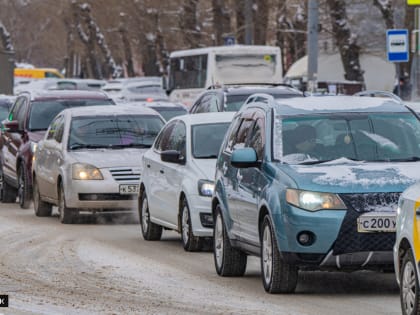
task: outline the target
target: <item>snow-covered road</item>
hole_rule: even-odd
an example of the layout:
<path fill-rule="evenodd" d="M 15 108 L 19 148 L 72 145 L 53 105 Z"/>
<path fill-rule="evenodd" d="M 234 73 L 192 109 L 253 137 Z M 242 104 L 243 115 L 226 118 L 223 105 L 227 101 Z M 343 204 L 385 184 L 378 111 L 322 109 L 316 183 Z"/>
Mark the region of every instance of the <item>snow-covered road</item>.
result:
<path fill-rule="evenodd" d="M 312 272 L 301 272 L 297 292 L 292 295 L 269 295 L 263 290 L 259 269 L 259 259 L 249 257 L 246 275 L 240 278 L 222 278 L 215 273 L 212 252 L 188 253 L 183 250 L 179 235 L 173 232 L 165 231 L 161 242 L 147 242 L 142 239 L 139 225 L 135 223 L 110 223 L 96 222 L 67 225 L 60 224 L 57 217 L 45 218 L 36 218 L 32 210 L 21 210 L 18 205 L 0 204 L 0 293 L 9 295 L 9 308 L 0 308 L 0 314 L 201 314 L 288 314 L 292 315 L 401 314 L 397 287 L 393 273 L 362 272 L 350 273 Z"/>

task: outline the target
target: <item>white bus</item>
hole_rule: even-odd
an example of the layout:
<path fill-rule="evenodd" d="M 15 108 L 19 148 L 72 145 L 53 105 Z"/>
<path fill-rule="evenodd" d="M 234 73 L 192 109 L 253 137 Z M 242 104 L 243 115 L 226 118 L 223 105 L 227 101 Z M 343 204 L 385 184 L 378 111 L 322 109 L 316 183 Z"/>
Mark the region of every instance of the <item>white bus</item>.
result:
<path fill-rule="evenodd" d="M 194 101 L 203 90 L 211 86 L 220 85 L 251 84 L 277 84 L 282 82 L 282 68 L 280 48 L 272 46 L 244 45 L 235 45 L 231 46 L 224 46 L 212 47 L 175 51 L 170 54 L 169 75 L 167 85 L 167 90 L 171 101 L 178 102 L 182 102 L 190 107 Z"/>

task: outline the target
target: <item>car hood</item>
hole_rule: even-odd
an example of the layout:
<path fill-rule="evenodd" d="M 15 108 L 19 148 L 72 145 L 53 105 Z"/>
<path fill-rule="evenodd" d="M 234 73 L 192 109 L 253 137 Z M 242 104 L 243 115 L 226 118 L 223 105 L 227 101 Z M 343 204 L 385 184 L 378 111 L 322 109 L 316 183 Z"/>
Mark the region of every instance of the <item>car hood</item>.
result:
<path fill-rule="evenodd" d="M 136 166 L 140 167 L 142 155 L 149 149 L 140 149 L 130 148 L 128 149 L 102 149 L 88 150 L 72 151 L 71 153 L 74 159 L 78 162 L 83 163 L 87 163 L 93 165 L 98 168 L 102 168 L 128 166 Z"/>
<path fill-rule="evenodd" d="M 295 184 L 297 188 L 305 190 L 324 191 L 339 193 L 389 192 L 401 192 L 410 185 L 415 182 L 420 180 L 420 162 L 374 162 L 356 162 L 345 159 L 341 159 L 326 163 L 315 165 L 295 165 L 279 164 L 279 168 L 288 175 L 291 181 Z"/>
<path fill-rule="evenodd" d="M 38 142 L 42 139 L 43 139 L 46 133 L 46 130 L 42 130 L 44 131 L 32 131 L 28 132 L 28 136 L 30 140 L 37 143 Z"/>
<path fill-rule="evenodd" d="M 193 159 L 193 164 L 200 174 L 202 180 L 203 179 L 214 181 L 215 174 L 216 160 L 217 159 Z"/>

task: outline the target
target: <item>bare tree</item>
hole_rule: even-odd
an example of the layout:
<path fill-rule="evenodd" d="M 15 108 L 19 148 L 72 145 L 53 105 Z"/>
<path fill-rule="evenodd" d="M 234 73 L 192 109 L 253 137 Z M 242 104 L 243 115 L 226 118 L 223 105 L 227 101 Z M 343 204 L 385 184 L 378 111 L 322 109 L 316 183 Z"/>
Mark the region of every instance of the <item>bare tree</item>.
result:
<path fill-rule="evenodd" d="M 215 45 L 222 45 L 224 41 L 224 36 L 225 36 L 231 33 L 230 22 L 230 12 L 225 6 L 224 1 L 220 0 L 212 0 L 212 4 L 213 24 L 215 35 Z"/>
<path fill-rule="evenodd" d="M 124 52 L 125 58 L 125 64 L 127 73 L 129 77 L 134 77 L 135 75 L 134 65 L 133 61 L 132 52 L 130 41 L 128 37 L 126 23 L 126 14 L 122 13 L 120 13 L 121 20 L 119 28 L 119 32 L 120 32 L 123 45 Z"/>
<path fill-rule="evenodd" d="M 360 53 L 360 48 L 357 43 L 357 36 L 351 32 L 350 28 L 347 22 L 346 5 L 345 0 L 328 0 L 326 1 L 330 11 L 330 15 L 332 26 L 333 34 L 339 50 L 345 74 L 344 73 L 345 80 L 364 82 L 363 71 L 361 68 L 359 59 Z"/>
<path fill-rule="evenodd" d="M 105 41 L 105 37 L 96 23 L 91 14 L 91 9 L 90 5 L 86 3 L 80 4 L 74 1 L 73 8 L 75 13 L 76 27 L 79 37 L 86 47 L 88 60 L 86 63 L 90 65 L 89 69 L 91 70 L 90 77 L 99 78 L 107 77 L 109 73 L 113 78 L 121 76 L 121 67 L 117 66 Z M 108 69 L 107 73 L 103 74 L 101 60 L 100 56 L 97 55 L 96 46 L 98 46 L 105 60 L 105 64 Z"/>
<path fill-rule="evenodd" d="M 268 19 L 269 7 L 269 0 L 255 0 L 254 6 L 253 15 L 254 44 L 259 45 L 265 45 L 267 38 L 267 30 L 269 18 Z"/>
<path fill-rule="evenodd" d="M 199 0 L 184 0 L 182 6 L 182 11 L 179 17 L 179 22 L 180 26 L 184 39 L 184 43 L 190 48 L 196 48 L 200 45 L 201 35 L 201 27 L 197 18 L 197 14 L 198 10 L 197 9 Z"/>
<path fill-rule="evenodd" d="M 302 4 L 296 4 L 294 7 L 289 5 L 286 0 L 279 0 L 277 4 L 278 10 L 276 21 L 277 26 L 276 37 L 276 43 L 280 48 L 282 52 L 282 63 L 285 73 L 293 63 L 305 55 L 306 53 L 307 19 L 306 12 L 307 12 L 306 3 Z"/>

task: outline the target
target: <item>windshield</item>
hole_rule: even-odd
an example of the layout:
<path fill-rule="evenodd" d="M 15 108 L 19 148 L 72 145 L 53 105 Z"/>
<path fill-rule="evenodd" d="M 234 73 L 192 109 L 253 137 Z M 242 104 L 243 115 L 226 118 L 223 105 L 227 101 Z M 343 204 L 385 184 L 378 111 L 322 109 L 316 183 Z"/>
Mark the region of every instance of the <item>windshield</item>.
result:
<path fill-rule="evenodd" d="M 204 124 L 192 126 L 192 154 L 195 158 L 199 159 L 210 158 L 217 158 L 222 141 L 230 123 L 215 123 L 211 124 Z"/>
<path fill-rule="evenodd" d="M 364 161 L 412 161 L 420 159 L 420 122 L 410 113 L 386 113 L 356 114 L 331 114 L 323 116 L 288 117 L 277 121 L 275 131 L 274 151 L 276 158 L 290 164 L 313 164 L 343 158 Z"/>
<path fill-rule="evenodd" d="M 215 56 L 216 61 L 215 78 L 222 83 L 226 84 L 239 83 L 275 83 L 279 81 L 276 71 L 278 61 L 275 54 L 235 54 L 223 55 L 219 54 Z M 250 72 L 252 72 L 252 76 L 249 76 Z"/>
<path fill-rule="evenodd" d="M 159 112 L 166 121 L 168 121 L 172 118 L 174 117 L 183 115 L 188 113 L 188 111 L 186 109 L 182 108 L 168 108 L 150 107 L 152 108 L 156 111 Z"/>
<path fill-rule="evenodd" d="M 159 116 L 145 115 L 121 115 L 119 116 L 101 116 L 77 117 L 72 120 L 68 145 L 69 150 L 74 150 L 84 148 L 114 148 L 132 147 L 147 148 L 151 146 L 156 136 L 164 124 L 162 120 Z"/>
<path fill-rule="evenodd" d="M 246 100 L 249 96 L 255 93 L 265 93 L 271 95 L 275 98 L 288 98 L 297 97 L 301 95 L 297 93 L 293 94 L 281 93 L 274 93 L 274 91 L 270 92 L 265 90 L 261 92 L 257 90 L 249 90 L 249 92 L 245 94 L 237 95 L 227 95 L 226 100 L 225 107 L 224 111 L 238 111 L 242 106 Z"/>
<path fill-rule="evenodd" d="M 82 106 L 110 105 L 114 105 L 113 101 L 109 99 L 56 99 L 58 100 L 38 101 L 34 101 L 32 104 L 29 119 L 29 131 L 47 130 L 48 127 L 53 118 L 60 112 L 65 109 L 73 107 Z"/>

